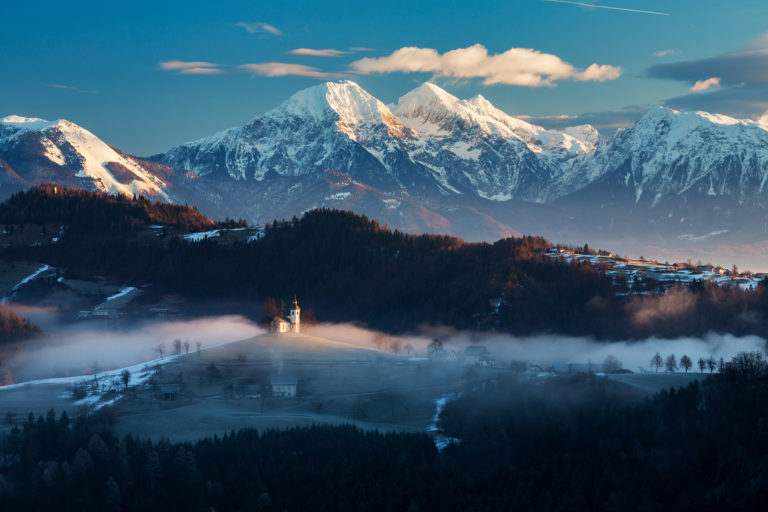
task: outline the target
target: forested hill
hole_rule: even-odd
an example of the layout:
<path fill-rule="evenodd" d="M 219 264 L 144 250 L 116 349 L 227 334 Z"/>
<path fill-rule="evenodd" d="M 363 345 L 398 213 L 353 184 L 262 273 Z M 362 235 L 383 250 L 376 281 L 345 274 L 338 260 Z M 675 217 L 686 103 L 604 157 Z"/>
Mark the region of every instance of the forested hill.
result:
<path fill-rule="evenodd" d="M 153 291 L 181 294 L 192 300 L 249 304 L 274 296 L 278 301 L 298 295 L 303 308 L 312 310 L 321 321 L 360 322 L 390 332 L 414 331 L 423 326 L 448 326 L 466 331 L 493 330 L 518 334 L 555 333 L 592 336 L 608 340 L 662 336 L 702 335 L 708 331 L 768 335 L 768 286 L 761 285 L 755 292 L 698 282 L 660 295 L 629 295 L 625 281 L 614 279 L 587 263 L 559 261 L 544 254 L 551 243 L 542 237 L 509 238 L 490 243 L 468 243 L 454 237 L 433 235 L 407 235 L 382 226 L 364 216 L 336 210 L 316 210 L 286 222 L 275 222 L 265 227 L 259 240 L 248 238 L 236 243 L 220 243 L 216 237 L 195 243 L 173 235 L 147 237 L 137 241 L 128 236 L 97 236 L 69 229 L 58 243 L 0 248 L 0 257 L 38 261 L 61 268 L 67 278 L 91 279 L 96 276 L 131 285 L 153 284 Z M 107 212 L 132 211 L 145 222 L 160 222 L 156 211 L 169 207 L 139 200 L 119 199 L 92 193 L 64 193 L 69 209 L 60 208 L 59 221 L 66 225 L 91 218 L 81 211 L 98 212 L 99 205 L 108 205 Z M 16 196 L 0 208 L 0 224 L 19 202 L 30 211 L 45 211 L 44 207 L 34 206 L 34 197 L 57 204 L 43 188 Z M 257 319 L 259 312 L 253 308 L 243 312 Z"/>
<path fill-rule="evenodd" d="M 60 224 L 80 232 L 127 232 L 139 227 L 155 224 L 160 224 L 176 228 L 182 231 L 194 231 L 211 229 L 220 225 L 205 217 L 195 207 L 152 201 L 142 197 L 131 199 L 121 195 L 115 195 L 65 188 L 60 186 L 47 184 L 14 194 L 5 202 L 0 205 L 0 224 L 10 225 L 19 224 Z"/>
<path fill-rule="evenodd" d="M 34 324 L 6 308 L 0 305 L 0 346 L 6 343 L 15 342 L 42 334 L 41 330 Z"/>

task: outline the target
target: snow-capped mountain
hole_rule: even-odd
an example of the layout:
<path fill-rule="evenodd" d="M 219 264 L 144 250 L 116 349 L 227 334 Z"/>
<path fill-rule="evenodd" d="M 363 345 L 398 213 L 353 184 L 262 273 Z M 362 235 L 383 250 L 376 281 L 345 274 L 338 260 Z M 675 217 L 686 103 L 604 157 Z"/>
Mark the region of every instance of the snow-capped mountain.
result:
<path fill-rule="evenodd" d="M 583 127 L 571 132 L 548 131 L 507 115 L 479 96 L 470 100 L 460 100 L 431 83 L 424 84 L 399 100 L 394 111 L 351 81 L 324 83 L 297 93 L 280 106 L 240 128 L 234 128 L 205 139 L 188 143 L 151 158 L 168 165 L 188 169 L 201 176 L 262 181 L 271 174 L 283 177 L 316 175 L 326 169 L 347 173 L 364 182 L 391 193 L 406 192 L 438 197 L 465 194 L 499 200 L 518 199 L 540 201 L 547 197 L 546 187 L 561 173 L 559 164 L 594 149 L 598 134 L 592 127 Z"/>
<path fill-rule="evenodd" d="M 352 82 L 329 82 L 298 92 L 277 108 L 241 127 L 227 130 L 208 138 L 182 145 L 152 159 L 176 167 L 188 169 L 201 176 L 214 178 L 261 182 L 270 177 L 284 177 L 316 176 L 326 169 L 351 173 L 357 178 L 378 187 L 395 190 L 417 187 L 421 172 L 407 157 L 404 140 L 413 136 L 412 132 L 381 102 Z"/>
<path fill-rule="evenodd" d="M 561 168 L 569 159 L 593 151 L 598 139 L 597 131 L 589 125 L 563 132 L 548 130 L 513 117 L 496 108 L 487 100 L 479 95 L 469 100 L 461 100 L 428 82 L 399 99 L 393 112 L 418 135 L 410 152 L 410 159 L 427 167 L 441 184 L 452 190 L 473 193 L 487 199 L 504 201 L 514 199 L 542 202 L 549 196 L 548 190 L 562 172 Z"/>
<path fill-rule="evenodd" d="M 740 203 L 768 203 L 768 124 L 702 112 L 681 112 L 663 107 L 655 107 L 646 114 L 631 128 L 620 132 L 573 168 L 571 172 L 563 177 L 563 191 L 575 189 L 575 183 L 586 183 L 590 189 L 600 189 L 610 193 L 610 197 L 629 195 L 631 204 L 653 208 L 667 201 L 682 196 L 708 198 L 728 198 Z"/>
<path fill-rule="evenodd" d="M 148 169 L 158 165 L 148 162 L 144 165 L 137 159 L 124 154 L 106 143 L 84 128 L 65 120 L 49 121 L 12 115 L 0 119 L 0 164 L 3 168 L 3 194 L 40 183 L 53 182 L 68 186 L 118 194 L 141 195 L 167 200 L 172 200 L 167 191 L 170 183 L 159 174 Z"/>

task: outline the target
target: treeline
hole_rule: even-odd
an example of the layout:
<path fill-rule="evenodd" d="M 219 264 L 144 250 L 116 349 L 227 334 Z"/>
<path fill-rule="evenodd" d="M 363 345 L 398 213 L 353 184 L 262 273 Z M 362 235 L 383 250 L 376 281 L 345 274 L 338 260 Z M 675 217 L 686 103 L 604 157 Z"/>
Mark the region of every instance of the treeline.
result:
<path fill-rule="evenodd" d="M 69 189 L 56 185 L 47 184 L 14 194 L 6 201 L 0 205 L 0 225 L 4 225 L 13 230 L 13 225 L 28 224 L 62 224 L 75 231 L 83 233 L 129 232 L 139 227 L 155 224 L 167 225 L 183 231 L 199 231 L 221 226 L 234 227 L 245 225 L 245 221 L 227 221 L 223 223 L 217 223 L 207 218 L 193 207 L 148 200 L 142 197 L 132 199 L 122 195 L 113 195 L 74 189 Z"/>
<path fill-rule="evenodd" d="M 28 511 L 61 510 L 215 510 L 220 511 L 263 510 L 549 510 L 554 511 L 763 510 L 768 488 L 766 419 L 768 415 L 768 385 L 765 361 L 744 353 L 729 363 L 725 372 L 679 390 L 665 390 L 649 398 L 638 397 L 638 391 L 618 383 L 588 376 L 525 383 L 500 378 L 466 390 L 461 398 L 446 405 L 440 422 L 445 434 L 459 439 L 439 453 L 427 434 L 365 432 L 350 426 L 317 426 L 265 432 L 246 430 L 193 443 L 154 442 L 133 437 L 118 438 L 109 432 L 108 417 L 97 415 L 72 421 L 64 414 L 29 419 L 0 440 L 0 510 Z"/>
<path fill-rule="evenodd" d="M 7 343 L 15 342 L 43 334 L 42 332 L 36 325 L 4 307 L 0 305 L 0 345 Z"/>
<path fill-rule="evenodd" d="M 100 420 L 80 418 L 73 422 L 64 414 L 57 419 L 52 411 L 46 418 L 29 418 L 21 428 L 16 428 L 0 443 L 0 510 L 27 511 L 123 511 L 212 510 L 223 511 L 322 510 L 429 510 L 438 505 L 450 506 L 448 483 L 435 482 L 431 474 L 438 455 L 431 438 L 425 434 L 387 434 L 361 431 L 351 426 L 316 426 L 260 433 L 255 430 L 246 430 L 190 444 L 172 444 L 167 441 L 154 442 L 128 436 L 120 440 L 107 431 Z"/>
<path fill-rule="evenodd" d="M 460 439 L 460 444 L 447 447 L 443 455 L 451 458 L 451 467 L 473 485 L 466 492 L 478 491 L 473 504 L 481 510 L 727 510 L 740 511 L 764 509 L 768 486 L 766 419 L 768 415 L 768 385 L 764 362 L 760 366 L 763 371 L 755 372 L 754 356 L 750 364 L 738 361 L 727 363 L 724 374 L 708 378 L 703 385 L 694 383 L 678 390 L 665 390 L 649 399 L 637 401 L 630 390 L 617 383 L 585 375 L 568 381 L 556 379 L 536 385 L 503 381 L 487 392 L 468 391 L 458 400 L 446 405 L 440 421 L 447 435 Z"/>

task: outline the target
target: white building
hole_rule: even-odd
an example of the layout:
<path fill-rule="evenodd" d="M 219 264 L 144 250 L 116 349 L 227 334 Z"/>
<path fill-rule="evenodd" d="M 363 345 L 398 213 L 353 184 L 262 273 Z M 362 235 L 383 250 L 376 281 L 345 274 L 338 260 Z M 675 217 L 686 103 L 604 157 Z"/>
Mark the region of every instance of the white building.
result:
<path fill-rule="evenodd" d="M 289 312 L 290 314 L 288 318 L 284 318 L 277 316 L 273 318 L 271 326 L 271 332 L 276 333 L 287 333 L 291 332 L 296 333 L 300 333 L 300 314 L 301 312 L 296 297 L 294 297 L 294 302 Z"/>
<path fill-rule="evenodd" d="M 296 397 L 298 381 L 296 378 L 276 377 L 272 377 L 270 381 L 271 386 L 272 396 L 277 397 L 291 398 Z"/>

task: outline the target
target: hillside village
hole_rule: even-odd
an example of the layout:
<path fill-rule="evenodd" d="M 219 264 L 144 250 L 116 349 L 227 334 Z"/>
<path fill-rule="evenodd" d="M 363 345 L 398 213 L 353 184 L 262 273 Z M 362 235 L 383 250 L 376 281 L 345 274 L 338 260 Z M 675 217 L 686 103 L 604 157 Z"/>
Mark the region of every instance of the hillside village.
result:
<path fill-rule="evenodd" d="M 768 277 L 768 273 L 740 272 L 734 267 L 730 269 L 720 266 L 709 264 L 675 263 L 651 261 L 643 258 L 637 259 L 626 258 L 606 251 L 591 252 L 581 252 L 577 249 L 557 247 L 552 247 L 545 252 L 548 257 L 568 262 L 573 261 L 586 262 L 614 278 L 614 283 L 624 279 L 632 294 L 663 293 L 670 288 L 679 284 L 689 284 L 695 281 L 710 281 L 726 287 L 737 286 L 745 290 L 755 289 L 760 281 Z"/>

